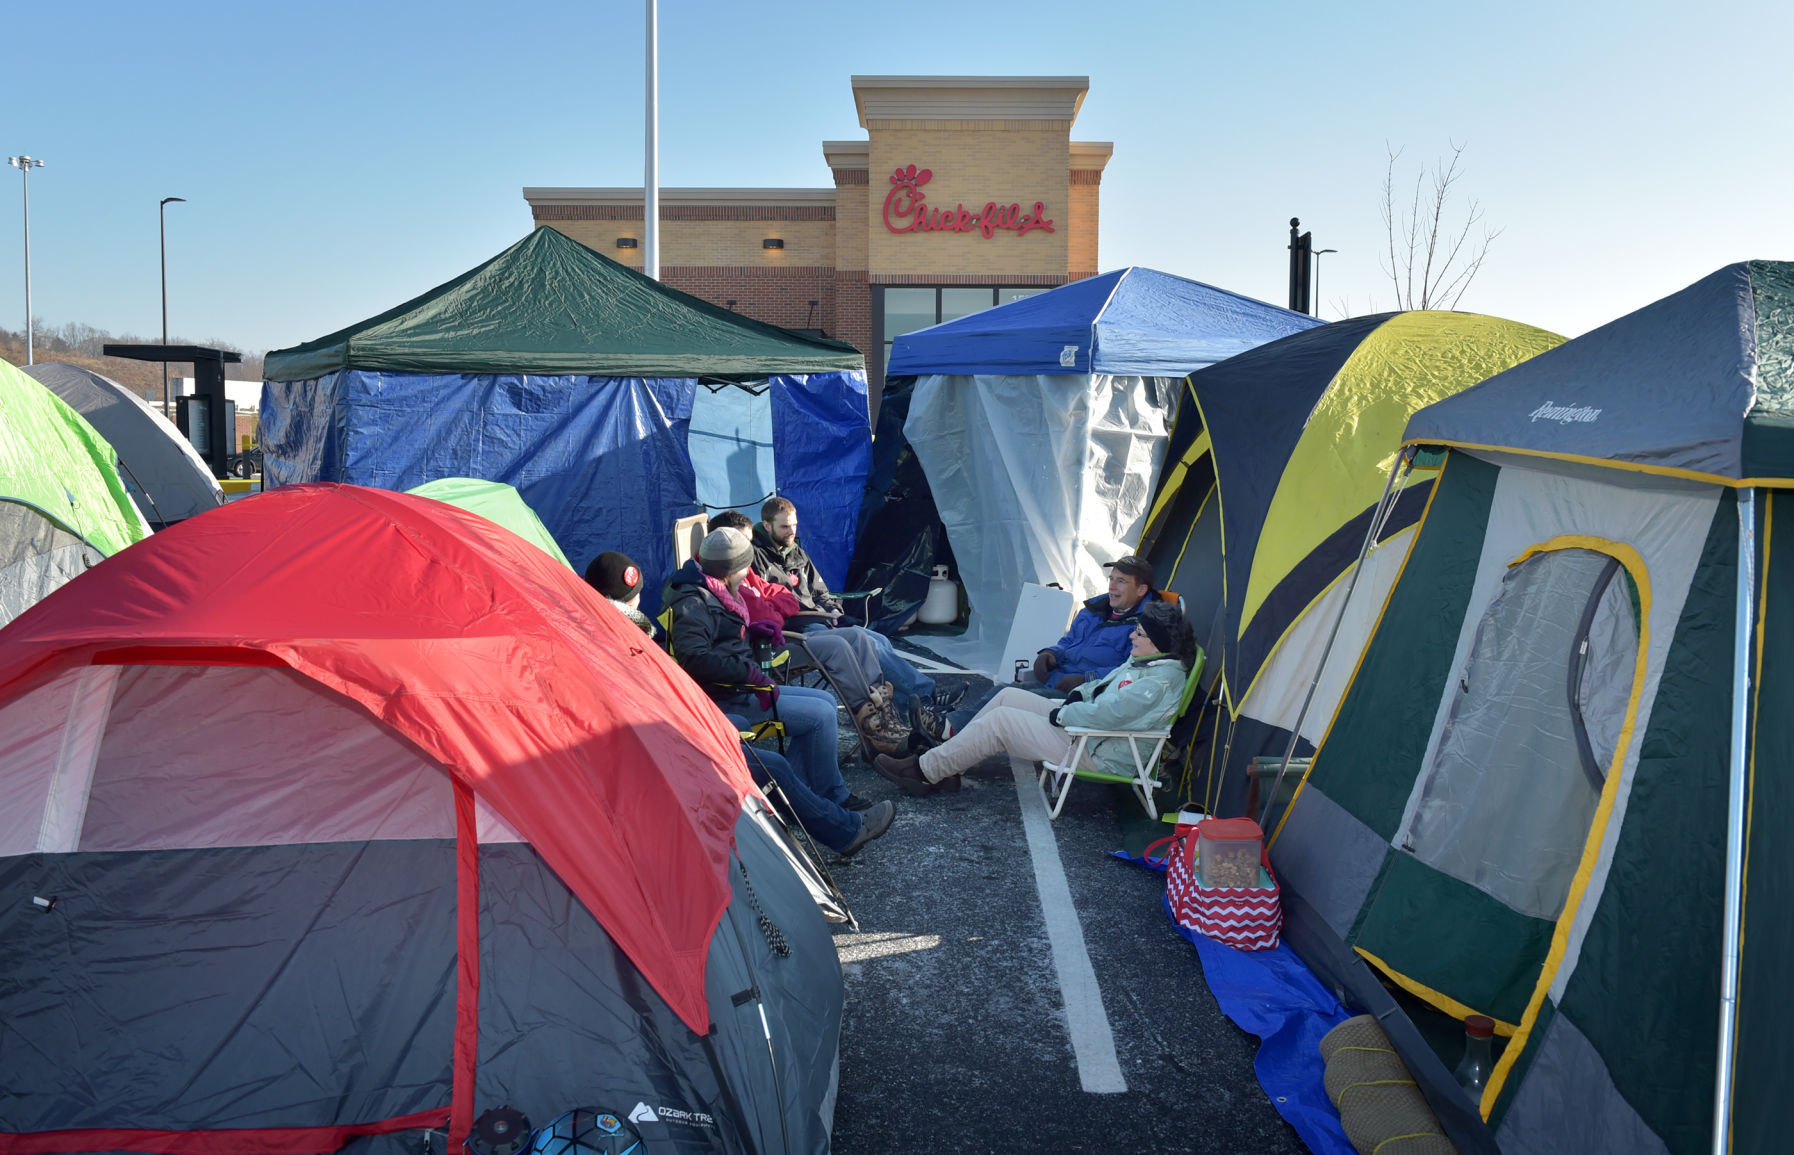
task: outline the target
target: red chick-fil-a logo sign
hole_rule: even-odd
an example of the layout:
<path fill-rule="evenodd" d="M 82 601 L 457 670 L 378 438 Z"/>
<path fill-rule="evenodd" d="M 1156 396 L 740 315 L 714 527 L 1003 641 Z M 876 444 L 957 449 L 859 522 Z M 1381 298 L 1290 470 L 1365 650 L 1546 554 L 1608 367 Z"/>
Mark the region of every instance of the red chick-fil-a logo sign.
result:
<path fill-rule="evenodd" d="M 1012 231 L 1021 236 L 1035 230 L 1054 231 L 1054 221 L 1045 218 L 1045 203 L 1036 200 L 1031 213 L 1024 213 L 1019 203 L 1004 205 L 990 200 L 977 213 L 969 212 L 962 203 L 950 209 L 928 206 L 921 187 L 932 179 L 933 171 L 911 164 L 897 169 L 890 178 L 892 187 L 885 197 L 882 212 L 884 226 L 892 233 L 948 232 L 959 233 L 980 232 L 987 240 L 1000 231 Z"/>

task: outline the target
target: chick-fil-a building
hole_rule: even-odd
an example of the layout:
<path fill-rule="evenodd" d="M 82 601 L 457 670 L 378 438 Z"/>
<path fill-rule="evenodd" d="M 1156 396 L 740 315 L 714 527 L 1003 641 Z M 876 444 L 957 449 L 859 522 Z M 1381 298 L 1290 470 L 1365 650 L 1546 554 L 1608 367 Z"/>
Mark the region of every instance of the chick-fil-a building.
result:
<path fill-rule="evenodd" d="M 1071 140 L 1071 130 L 1088 89 L 1088 77 L 856 76 L 851 87 L 865 140 L 822 142 L 833 188 L 662 188 L 660 274 L 664 283 L 764 321 L 846 339 L 864 351 L 876 395 L 893 337 L 1097 273 L 1099 183 L 1113 145 Z M 641 267 L 642 189 L 525 187 L 536 224 L 547 224 L 620 261 Z"/>

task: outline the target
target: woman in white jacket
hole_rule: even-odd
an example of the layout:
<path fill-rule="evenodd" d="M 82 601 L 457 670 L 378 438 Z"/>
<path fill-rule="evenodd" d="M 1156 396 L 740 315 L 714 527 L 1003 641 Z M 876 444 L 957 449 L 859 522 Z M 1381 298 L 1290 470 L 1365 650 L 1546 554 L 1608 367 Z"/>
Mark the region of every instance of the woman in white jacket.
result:
<path fill-rule="evenodd" d="M 987 758 L 1002 752 L 1031 761 L 1061 761 L 1069 755 L 1075 739 L 1064 731 L 1066 726 L 1106 730 L 1147 730 L 1163 728 L 1174 719 L 1196 651 L 1193 632 L 1174 604 L 1153 601 L 1143 610 L 1131 638 L 1131 658 L 1098 681 L 1079 686 L 1062 703 L 1019 688 L 1007 687 L 990 700 L 963 730 L 918 757 L 896 758 L 883 754 L 875 760 L 878 772 L 914 796 L 959 789 L 961 774 Z M 1090 742 L 1079 768 L 1132 775 L 1133 769 L 1125 738 Z"/>

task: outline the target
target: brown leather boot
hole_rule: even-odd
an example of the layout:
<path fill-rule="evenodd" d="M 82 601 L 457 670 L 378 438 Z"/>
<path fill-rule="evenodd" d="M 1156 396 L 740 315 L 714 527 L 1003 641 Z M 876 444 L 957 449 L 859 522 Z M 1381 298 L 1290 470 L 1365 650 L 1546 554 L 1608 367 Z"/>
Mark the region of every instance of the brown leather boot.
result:
<path fill-rule="evenodd" d="M 892 734 L 887 727 L 883 712 L 875 702 L 868 701 L 853 709 L 853 714 L 857 730 L 865 743 L 873 748 L 874 753 L 895 754 L 907 745 L 907 731 L 899 736 Z"/>

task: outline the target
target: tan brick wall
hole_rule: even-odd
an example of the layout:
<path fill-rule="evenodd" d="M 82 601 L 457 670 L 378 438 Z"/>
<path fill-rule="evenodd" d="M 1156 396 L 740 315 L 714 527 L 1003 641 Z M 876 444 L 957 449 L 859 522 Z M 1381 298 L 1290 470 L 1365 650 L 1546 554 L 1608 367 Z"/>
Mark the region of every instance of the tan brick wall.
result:
<path fill-rule="evenodd" d="M 876 279 L 880 274 L 919 274 L 947 269 L 965 275 L 1064 274 L 1069 270 L 1070 239 L 1076 227 L 1070 215 L 1070 122 L 1042 121 L 869 122 L 869 191 L 863 217 L 868 237 L 867 267 Z M 980 232 L 890 233 L 881 216 L 894 169 L 911 164 L 930 169 L 934 176 L 921 190 L 929 208 L 951 209 L 962 203 L 968 213 L 979 214 L 986 203 L 1018 204 L 1029 213 L 1036 201 L 1042 202 L 1055 231 L 1035 230 L 1022 237 L 1003 229 L 987 240 Z M 851 227 L 842 204 L 841 226 Z"/>
<path fill-rule="evenodd" d="M 1101 175 L 1096 173 L 1077 173 L 1083 179 L 1071 185 L 1069 191 L 1069 271 L 1075 279 L 1098 273 L 1099 205 L 1100 184 L 1088 178 Z"/>
<path fill-rule="evenodd" d="M 663 269 L 673 266 L 717 266 L 791 269 L 834 265 L 837 253 L 835 221 L 702 221 L 662 219 L 660 239 L 660 262 Z M 635 269 L 643 267 L 642 221 L 638 220 L 556 220 L 544 221 L 575 240 Z M 637 238 L 636 249 L 618 249 L 614 243 L 619 236 Z M 776 250 L 764 249 L 762 239 L 771 237 L 783 239 L 786 247 Z"/>
<path fill-rule="evenodd" d="M 868 185 L 864 184 L 852 185 L 837 185 L 836 194 L 836 255 L 835 262 L 837 269 L 863 271 L 868 268 L 868 234 L 865 224 L 867 217 Z"/>

